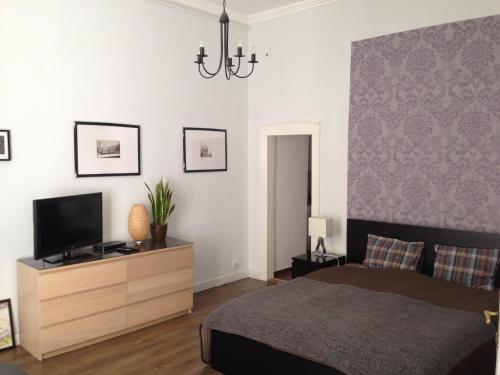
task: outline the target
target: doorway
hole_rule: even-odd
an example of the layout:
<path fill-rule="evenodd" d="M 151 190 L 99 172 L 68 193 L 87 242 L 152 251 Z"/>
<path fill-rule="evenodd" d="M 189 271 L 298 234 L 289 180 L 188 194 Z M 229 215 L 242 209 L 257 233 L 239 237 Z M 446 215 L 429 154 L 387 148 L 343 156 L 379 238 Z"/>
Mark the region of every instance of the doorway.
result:
<path fill-rule="evenodd" d="M 281 259 L 282 254 L 276 252 L 277 246 L 283 246 L 288 249 L 289 254 L 293 253 L 306 253 L 308 243 L 314 242 L 316 238 L 309 239 L 307 235 L 307 216 L 319 216 L 319 123 L 300 123 L 283 123 L 261 127 L 260 150 L 261 169 L 260 177 L 260 280 L 269 280 L 273 278 L 275 270 L 282 267 Z M 290 144 L 304 142 L 302 150 L 305 156 L 302 163 L 303 167 L 298 175 L 306 174 L 302 181 L 302 187 L 305 188 L 301 204 L 294 208 L 299 212 L 298 217 L 302 222 L 300 226 L 300 234 L 295 241 L 280 243 L 279 236 L 281 232 L 286 232 L 290 226 L 282 225 L 284 220 L 279 218 L 286 216 L 287 210 L 281 211 L 276 211 L 275 202 L 276 197 L 282 198 L 288 194 L 283 194 L 284 189 L 288 190 L 285 179 L 284 185 L 274 186 L 276 182 L 275 174 L 279 168 L 278 174 L 282 172 L 297 172 L 292 168 L 280 168 L 280 159 L 274 160 L 277 145 L 279 146 L 282 138 L 286 144 L 284 136 L 306 136 L 302 138 L 288 138 Z M 285 255 L 283 259 L 288 258 L 291 266 L 291 256 Z M 308 195 L 310 208 L 308 208 Z"/>
<path fill-rule="evenodd" d="M 310 242 L 308 234 L 308 221 L 311 211 L 311 182 L 310 177 L 311 155 L 310 151 L 311 135 L 283 135 L 268 137 L 268 183 L 269 189 L 268 210 L 270 218 L 269 235 L 274 242 L 272 246 L 274 250 L 274 279 L 283 280 L 292 280 L 292 257 L 305 253 L 310 247 Z"/>

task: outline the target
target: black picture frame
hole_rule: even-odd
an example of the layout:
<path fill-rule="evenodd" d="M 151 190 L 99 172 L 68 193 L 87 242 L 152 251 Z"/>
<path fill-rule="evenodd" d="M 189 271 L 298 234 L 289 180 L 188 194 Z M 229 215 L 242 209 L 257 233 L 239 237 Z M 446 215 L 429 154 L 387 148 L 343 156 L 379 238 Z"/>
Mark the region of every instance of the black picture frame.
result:
<path fill-rule="evenodd" d="M 184 173 L 193 173 L 216 172 L 224 172 L 228 171 L 228 155 L 227 134 L 227 130 L 225 129 L 206 128 L 194 127 L 183 127 L 183 157 Z M 225 164 L 224 168 L 216 169 L 188 169 L 187 163 L 186 148 L 186 141 L 187 143 L 186 134 L 187 131 L 219 132 L 224 134 L 224 140 Z"/>
<path fill-rule="evenodd" d="M 115 123 L 97 122 L 79 121 L 75 121 L 74 126 L 74 147 L 75 169 L 75 173 L 77 178 L 99 177 L 108 177 L 131 176 L 137 176 L 141 175 L 141 129 L 140 125 L 121 124 Z M 137 165 L 138 167 L 137 172 L 123 173 L 81 173 L 79 168 L 78 151 L 78 128 L 81 126 L 94 126 L 113 127 L 132 128 L 137 129 Z"/>
<path fill-rule="evenodd" d="M 12 344 L 9 346 L 4 347 L 0 347 L 0 352 L 3 351 L 14 348 L 16 345 L 16 341 L 14 327 L 13 314 L 11 300 L 9 299 L 3 299 L 5 300 L 0 300 L 0 305 L 7 304 L 9 319 L 10 331 L 10 335 Z"/>
<path fill-rule="evenodd" d="M 0 158 L 0 161 L 11 161 L 12 159 L 11 137 L 11 133 L 10 130 L 4 129 L 0 129 L 0 133 L 6 133 L 7 137 L 7 148 L 8 152 L 7 154 L 7 158 Z"/>

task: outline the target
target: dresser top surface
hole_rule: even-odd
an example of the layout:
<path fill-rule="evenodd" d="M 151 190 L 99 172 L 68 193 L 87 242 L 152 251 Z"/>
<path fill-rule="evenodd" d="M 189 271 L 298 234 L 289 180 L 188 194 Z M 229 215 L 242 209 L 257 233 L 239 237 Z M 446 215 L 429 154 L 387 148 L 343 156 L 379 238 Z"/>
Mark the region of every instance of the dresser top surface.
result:
<path fill-rule="evenodd" d="M 49 263 L 42 260 L 36 260 L 32 257 L 28 257 L 19 259 L 18 262 L 22 263 L 30 267 L 40 271 L 45 270 L 56 269 L 71 266 L 89 264 L 96 261 L 119 258 L 123 258 L 141 254 L 163 250 L 173 249 L 180 247 L 188 246 L 194 244 L 191 242 L 169 237 L 164 241 L 160 241 L 146 240 L 142 245 L 137 245 L 132 242 L 127 243 L 127 246 L 133 247 L 137 249 L 137 251 L 125 254 L 114 251 L 106 252 L 102 254 L 98 252 L 96 254 L 100 257 L 86 260 L 86 259 L 78 261 L 64 261 L 56 263 Z M 81 250 L 91 251 L 92 247 Z"/>

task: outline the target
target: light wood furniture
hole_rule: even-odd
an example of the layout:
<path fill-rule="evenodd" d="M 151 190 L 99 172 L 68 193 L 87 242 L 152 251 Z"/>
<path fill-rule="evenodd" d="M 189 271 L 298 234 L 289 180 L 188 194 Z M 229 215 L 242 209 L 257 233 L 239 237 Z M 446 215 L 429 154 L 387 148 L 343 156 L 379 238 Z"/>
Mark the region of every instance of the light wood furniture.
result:
<path fill-rule="evenodd" d="M 47 358 L 117 336 L 191 312 L 193 305 L 193 255 L 192 244 L 184 243 L 177 246 L 153 250 L 150 246 L 137 253 L 60 267 L 39 270 L 39 262 L 22 260 L 17 263 L 18 279 L 19 321 L 21 345 L 40 361 Z"/>

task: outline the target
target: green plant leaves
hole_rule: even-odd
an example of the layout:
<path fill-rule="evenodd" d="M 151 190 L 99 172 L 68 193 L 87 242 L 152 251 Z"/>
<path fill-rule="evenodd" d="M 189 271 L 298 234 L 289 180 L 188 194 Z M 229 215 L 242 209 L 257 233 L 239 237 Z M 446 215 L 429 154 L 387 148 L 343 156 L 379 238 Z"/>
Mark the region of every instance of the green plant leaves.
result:
<path fill-rule="evenodd" d="M 163 182 L 163 176 L 158 184 L 156 184 L 154 192 L 152 190 L 145 182 L 145 185 L 148 190 L 148 198 L 150 202 L 153 216 L 153 224 L 160 225 L 167 224 L 168 219 L 172 214 L 175 208 L 175 204 L 172 203 L 173 192 L 168 181 Z"/>

